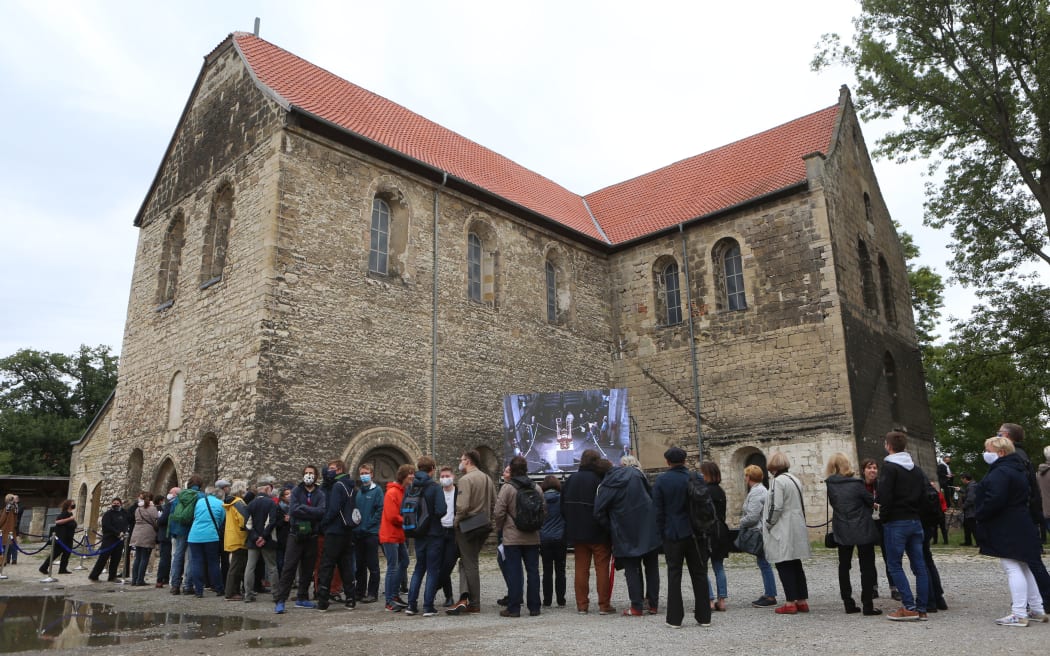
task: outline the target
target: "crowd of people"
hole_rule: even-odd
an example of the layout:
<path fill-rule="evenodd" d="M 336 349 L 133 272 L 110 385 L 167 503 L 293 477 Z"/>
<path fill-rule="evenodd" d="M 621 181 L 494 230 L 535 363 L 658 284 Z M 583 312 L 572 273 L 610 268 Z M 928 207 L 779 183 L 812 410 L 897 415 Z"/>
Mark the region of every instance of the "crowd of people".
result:
<path fill-rule="evenodd" d="M 129 510 L 115 497 L 101 519 L 101 551 L 88 578 L 117 580 L 126 539 L 134 554 L 129 584 L 143 587 L 156 550 L 156 587 L 199 598 L 209 591 L 230 601 L 252 602 L 268 591 L 278 615 L 288 606 L 325 611 L 338 602 L 351 609 L 381 600 L 380 550 L 387 561 L 381 599 L 386 611 L 427 617 L 437 615 L 440 591 L 447 616 L 482 612 L 479 556 L 495 530 L 499 563 L 506 585 L 500 616 L 514 618 L 570 603 L 565 569 L 570 545 L 574 560 L 573 598 L 577 613 L 596 612 L 636 617 L 663 613 L 667 626 L 680 628 L 686 614 L 681 581 L 687 567 L 693 592 L 693 619 L 709 627 L 714 613 L 727 611 L 729 595 L 724 563 L 732 549 L 721 469 L 708 460 L 694 473 L 685 467 L 686 453 L 675 446 L 664 453 L 667 468 L 651 482 L 634 456 L 623 456 L 616 467 L 593 448 L 582 452 L 578 470 L 563 481 L 552 474 L 537 485 L 528 475 L 526 458 L 516 455 L 504 471 L 504 484 L 497 490 L 475 450 L 462 453 L 457 471 L 423 455 L 414 465 L 402 465 L 384 490 L 372 479 L 373 467 L 362 463 L 355 480 L 342 460 L 332 459 L 324 469 L 304 466 L 300 482 L 279 487 L 272 476 L 261 476 L 251 492 L 221 479 L 209 486 L 196 474 L 161 498 L 142 492 Z M 892 431 L 885 436 L 886 459 L 862 461 L 857 471 L 845 454 L 835 453 L 826 461 L 827 545 L 837 550 L 839 590 L 845 613 L 879 616 L 876 553 L 880 553 L 893 598 L 901 605 L 886 616 L 892 621 L 921 621 L 948 608 L 930 544 L 940 527 L 944 497 L 907 452 L 907 435 Z M 1043 502 L 1050 510 L 1050 447 L 1037 473 L 1023 448 L 1023 428 L 1006 423 L 984 446 L 989 472 L 978 484 L 963 473 L 960 497 L 966 540 L 1001 562 L 1011 594 L 1011 612 L 995 622 L 1005 627 L 1045 621 L 1050 578 L 1042 561 L 1038 523 L 1044 523 Z M 750 604 L 785 616 L 811 612 L 804 560 L 812 556 L 804 490 L 785 453 L 774 452 L 765 470 L 750 464 L 742 473 L 748 492 L 740 510 L 736 548 L 754 555 L 764 592 Z M 76 525 L 73 501 L 65 501 L 54 526 L 57 542 L 40 569 L 46 573 L 54 560 L 65 575 Z M 705 486 L 716 516 L 709 532 L 697 532 L 690 505 L 697 484 Z M 615 570 L 623 570 L 629 605 L 620 612 L 611 603 Z M 860 605 L 855 600 L 851 576 L 855 553 L 860 571 Z M 666 565 L 665 609 L 661 609 L 660 553 Z M 1 523 L 15 510 L 9 494 Z M 410 573 L 409 539 L 414 546 L 414 569 Z M 451 580 L 458 563 L 458 597 Z M 902 567 L 906 556 L 915 586 Z M 784 596 L 779 603 L 774 567 Z"/>

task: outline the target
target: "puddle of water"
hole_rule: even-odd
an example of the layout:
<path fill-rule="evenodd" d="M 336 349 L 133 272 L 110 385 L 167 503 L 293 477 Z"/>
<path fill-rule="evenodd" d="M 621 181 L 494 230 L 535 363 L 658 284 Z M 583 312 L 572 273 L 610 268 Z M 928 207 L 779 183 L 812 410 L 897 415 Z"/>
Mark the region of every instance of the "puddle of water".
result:
<path fill-rule="evenodd" d="M 250 648 L 282 648 L 303 646 L 311 644 L 311 639 L 302 637 L 257 637 L 246 640 L 246 646 Z"/>
<path fill-rule="evenodd" d="M 29 597 L 0 597 L 0 654 L 18 651 L 33 650 L 63 649 L 84 646 L 103 646 L 127 644 L 149 640 L 210 638 L 241 630 L 271 628 L 277 625 L 270 622 L 246 618 L 169 612 L 137 611 L 117 611 L 107 604 L 81 602 L 61 596 Z"/>

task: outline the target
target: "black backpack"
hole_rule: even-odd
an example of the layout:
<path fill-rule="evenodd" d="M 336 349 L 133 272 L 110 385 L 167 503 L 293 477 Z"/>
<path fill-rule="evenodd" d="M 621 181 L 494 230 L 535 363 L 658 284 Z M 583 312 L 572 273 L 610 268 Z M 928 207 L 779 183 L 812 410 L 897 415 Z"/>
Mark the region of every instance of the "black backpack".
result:
<path fill-rule="evenodd" d="M 688 511 L 691 528 L 694 536 L 708 538 L 717 535 L 719 521 L 716 512 L 714 504 L 707 486 L 702 476 L 695 473 L 690 473 L 688 481 L 687 492 Z"/>
<path fill-rule="evenodd" d="M 920 498 L 918 512 L 919 510 L 920 521 L 923 526 L 934 526 L 939 524 L 942 512 L 939 492 L 932 486 L 929 479 L 921 469 L 916 467 L 918 473 L 922 480 L 923 492 Z"/>
<path fill-rule="evenodd" d="M 413 484 L 405 494 L 403 499 L 401 511 L 403 522 L 403 527 L 406 537 L 423 537 L 427 535 L 430 522 L 430 510 L 424 496 L 425 486 Z"/>
<path fill-rule="evenodd" d="M 544 498 L 530 481 L 528 484 L 512 479 L 511 483 L 517 488 L 514 521 L 516 527 L 522 531 L 537 531 L 543 526 L 543 511 L 545 504 Z"/>

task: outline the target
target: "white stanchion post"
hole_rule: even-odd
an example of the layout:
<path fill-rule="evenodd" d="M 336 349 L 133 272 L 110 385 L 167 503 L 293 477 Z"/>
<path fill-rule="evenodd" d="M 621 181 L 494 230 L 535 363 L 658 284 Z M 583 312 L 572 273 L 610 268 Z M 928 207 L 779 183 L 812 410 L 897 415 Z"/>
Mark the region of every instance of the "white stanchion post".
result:
<path fill-rule="evenodd" d="M 58 580 L 52 576 L 55 558 L 54 557 L 54 550 L 56 537 L 53 533 L 49 538 L 48 543 L 49 554 L 48 552 L 49 563 L 48 572 L 45 578 L 40 580 L 41 583 L 52 583 Z"/>
<path fill-rule="evenodd" d="M 9 532 L 7 541 L 3 543 L 4 549 L 2 553 L 0 553 L 0 580 L 4 580 L 10 578 L 4 573 L 4 569 L 7 558 L 7 551 L 10 547 L 13 535 Z M 2 541 L 2 535 L 0 535 L 0 541 Z"/>

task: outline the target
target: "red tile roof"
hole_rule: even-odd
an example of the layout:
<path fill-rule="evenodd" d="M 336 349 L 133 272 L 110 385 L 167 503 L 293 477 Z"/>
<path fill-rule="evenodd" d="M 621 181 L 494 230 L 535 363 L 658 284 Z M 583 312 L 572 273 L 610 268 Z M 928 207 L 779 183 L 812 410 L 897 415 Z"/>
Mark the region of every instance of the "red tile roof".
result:
<path fill-rule="evenodd" d="M 827 152 L 838 111 L 837 105 L 762 133 L 582 197 L 496 153 L 397 104 L 368 91 L 249 33 L 234 33 L 233 41 L 258 82 L 285 107 L 292 106 L 468 182 L 593 239 L 616 245 L 696 217 L 703 216 L 806 180 L 802 156 L 816 151 Z M 587 205 L 602 228 L 597 227 Z"/>

